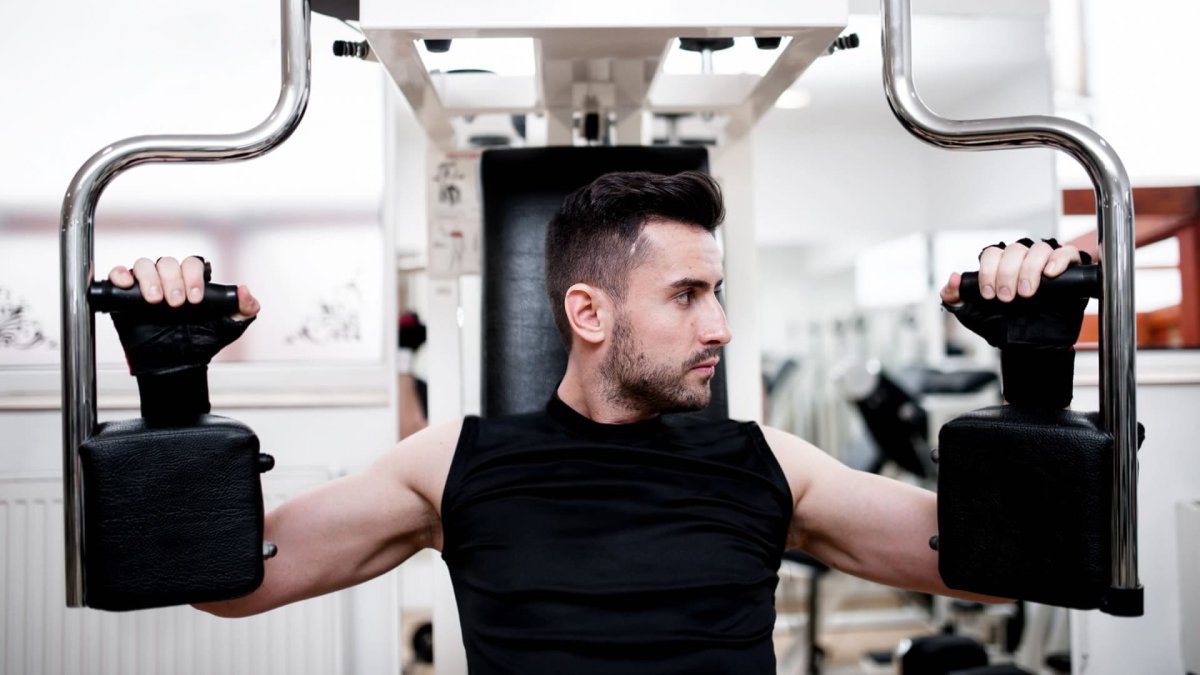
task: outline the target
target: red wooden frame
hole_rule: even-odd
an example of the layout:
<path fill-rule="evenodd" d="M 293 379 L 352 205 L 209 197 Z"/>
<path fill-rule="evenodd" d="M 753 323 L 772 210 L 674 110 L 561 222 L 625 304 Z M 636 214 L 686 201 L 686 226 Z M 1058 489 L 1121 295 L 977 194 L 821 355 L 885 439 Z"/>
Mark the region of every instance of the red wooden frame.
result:
<path fill-rule="evenodd" d="M 1200 347 L 1200 186 L 1134 188 L 1133 193 L 1135 220 L 1135 246 L 1141 247 L 1177 236 L 1180 250 L 1181 302 L 1178 306 L 1138 315 L 1138 346 Z M 1095 195 L 1091 189 L 1072 189 L 1062 191 L 1063 215 L 1094 215 L 1096 211 Z M 1067 242 L 1095 256 L 1097 252 L 1097 236 L 1094 231 Z M 1093 342 L 1098 329 L 1095 325 L 1095 317 L 1088 317 L 1080 342 Z"/>

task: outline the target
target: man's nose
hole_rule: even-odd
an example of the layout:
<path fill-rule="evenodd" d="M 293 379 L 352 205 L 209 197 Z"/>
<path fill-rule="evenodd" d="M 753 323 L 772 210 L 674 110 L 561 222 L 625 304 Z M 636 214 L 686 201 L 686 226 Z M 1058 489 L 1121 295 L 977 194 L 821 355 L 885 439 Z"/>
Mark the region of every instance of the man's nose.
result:
<path fill-rule="evenodd" d="M 714 298 L 711 303 L 710 310 L 705 316 L 700 337 L 703 343 L 710 346 L 722 346 L 730 342 L 732 337 L 722 305 Z"/>

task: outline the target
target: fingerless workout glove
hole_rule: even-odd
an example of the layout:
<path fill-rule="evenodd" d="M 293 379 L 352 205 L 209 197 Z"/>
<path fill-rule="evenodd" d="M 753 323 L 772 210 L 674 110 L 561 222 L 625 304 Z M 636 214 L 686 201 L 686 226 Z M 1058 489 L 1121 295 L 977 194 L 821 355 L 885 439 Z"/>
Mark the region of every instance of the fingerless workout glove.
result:
<path fill-rule="evenodd" d="M 1026 407 L 1060 409 L 1070 405 L 1073 389 L 1074 345 L 1078 338 L 1088 298 L 1050 297 L 1036 294 L 1030 298 L 1017 298 L 1007 304 L 994 299 L 965 301 L 959 306 L 942 305 L 966 327 L 981 336 L 991 345 L 1001 350 L 1001 373 L 1004 398 L 1011 404 Z"/>
<path fill-rule="evenodd" d="M 174 310 L 157 308 L 152 312 L 130 311 L 113 312 L 112 318 L 127 358 L 131 373 L 138 380 L 142 417 L 151 423 L 162 424 L 185 423 L 210 411 L 207 382 L 207 365 L 219 351 L 242 335 L 253 320 L 238 321 L 228 317 L 219 317 L 183 322 L 172 316 L 173 310 L 184 316 L 185 309 Z"/>

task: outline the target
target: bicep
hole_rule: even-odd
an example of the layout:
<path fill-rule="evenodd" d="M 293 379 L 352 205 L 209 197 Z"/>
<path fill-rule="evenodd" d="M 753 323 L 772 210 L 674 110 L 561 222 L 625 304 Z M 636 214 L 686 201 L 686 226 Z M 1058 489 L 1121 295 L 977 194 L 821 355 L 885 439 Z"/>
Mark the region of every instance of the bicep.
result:
<path fill-rule="evenodd" d="M 945 593 L 937 568 L 937 554 L 929 547 L 929 539 L 937 533 L 936 495 L 927 490 L 877 475 L 854 470 L 840 464 L 825 471 L 813 481 L 797 505 L 794 520 L 795 527 L 804 533 L 799 539 L 811 553 L 837 569 L 877 582 L 920 591 Z"/>
<path fill-rule="evenodd" d="M 339 590 L 373 578 L 399 564 L 420 549 L 432 544 L 437 520 L 432 508 L 416 491 L 379 468 L 378 464 L 364 472 L 332 481 L 279 507 L 266 519 L 266 538 L 278 546 L 278 555 L 266 563 L 271 570 L 264 584 L 265 591 L 279 590 L 285 602 Z"/>
<path fill-rule="evenodd" d="M 788 543 L 789 547 L 801 548 L 836 569 L 884 584 L 932 592 L 947 592 L 938 574 L 936 553 L 928 546 L 929 538 L 937 533 L 936 496 L 929 491 L 881 476 L 851 469 L 810 444 L 783 432 L 771 430 L 767 437 L 792 485 L 795 505 Z"/>

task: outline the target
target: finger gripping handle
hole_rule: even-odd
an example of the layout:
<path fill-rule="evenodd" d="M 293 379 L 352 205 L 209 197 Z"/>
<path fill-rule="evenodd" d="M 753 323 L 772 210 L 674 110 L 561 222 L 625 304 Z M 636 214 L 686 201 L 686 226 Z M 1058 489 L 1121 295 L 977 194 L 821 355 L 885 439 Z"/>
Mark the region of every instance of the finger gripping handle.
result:
<path fill-rule="evenodd" d="M 1069 266 L 1062 274 L 1053 278 L 1043 276 L 1037 293 L 1037 297 L 1078 298 L 1086 297 L 1095 298 L 1101 297 L 1102 289 L 1099 264 Z M 971 302 L 981 300 L 977 271 L 961 274 L 959 293 L 961 300 Z"/>
<path fill-rule="evenodd" d="M 169 316 L 184 321 L 199 318 L 218 316 L 230 316 L 238 313 L 237 285 L 205 284 L 203 301 L 196 304 L 189 303 L 177 308 L 172 308 L 164 300 L 154 304 L 149 303 L 143 298 L 138 283 L 127 289 L 117 287 L 109 281 L 101 281 L 90 284 L 88 296 L 91 309 L 96 312 L 139 312 L 155 316 Z"/>

